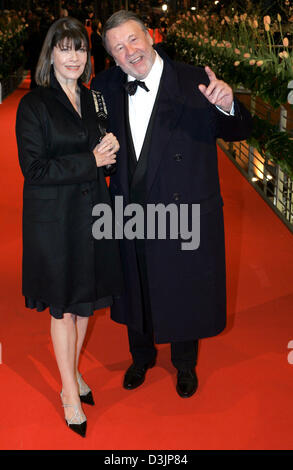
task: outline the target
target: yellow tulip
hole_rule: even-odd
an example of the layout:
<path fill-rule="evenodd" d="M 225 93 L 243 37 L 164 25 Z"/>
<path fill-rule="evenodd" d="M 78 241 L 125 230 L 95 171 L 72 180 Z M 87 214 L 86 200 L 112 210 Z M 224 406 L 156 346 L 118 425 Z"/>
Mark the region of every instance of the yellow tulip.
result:
<path fill-rule="evenodd" d="M 289 55 L 287 51 L 283 51 L 279 53 L 279 56 L 283 59 L 284 58 L 288 58 L 289 56 Z"/>
<path fill-rule="evenodd" d="M 266 15 L 263 19 L 264 25 L 270 25 L 271 21 L 271 19 L 269 15 Z"/>

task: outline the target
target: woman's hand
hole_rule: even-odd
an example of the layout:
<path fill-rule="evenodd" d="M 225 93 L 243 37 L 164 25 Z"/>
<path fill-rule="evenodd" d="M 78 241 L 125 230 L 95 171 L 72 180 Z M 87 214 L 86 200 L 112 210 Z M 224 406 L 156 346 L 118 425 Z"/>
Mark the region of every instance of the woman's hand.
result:
<path fill-rule="evenodd" d="M 103 138 L 99 144 L 95 147 L 93 151 L 96 161 L 97 168 L 103 166 L 116 163 L 116 154 L 120 147 L 119 143 L 115 136 L 111 133 L 107 133 Z"/>

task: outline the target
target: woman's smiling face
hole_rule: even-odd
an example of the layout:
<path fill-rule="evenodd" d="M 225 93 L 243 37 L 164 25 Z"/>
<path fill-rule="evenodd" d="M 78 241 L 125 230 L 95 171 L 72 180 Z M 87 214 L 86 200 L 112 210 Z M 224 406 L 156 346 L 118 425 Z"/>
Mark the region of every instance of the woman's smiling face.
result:
<path fill-rule="evenodd" d="M 70 80 L 76 80 L 83 74 L 87 60 L 87 50 L 86 46 L 82 44 L 80 48 L 76 50 L 73 43 L 72 39 L 64 39 L 61 44 L 56 45 L 53 49 L 52 53 L 52 57 L 53 61 L 55 74 L 57 79 L 62 82 Z"/>

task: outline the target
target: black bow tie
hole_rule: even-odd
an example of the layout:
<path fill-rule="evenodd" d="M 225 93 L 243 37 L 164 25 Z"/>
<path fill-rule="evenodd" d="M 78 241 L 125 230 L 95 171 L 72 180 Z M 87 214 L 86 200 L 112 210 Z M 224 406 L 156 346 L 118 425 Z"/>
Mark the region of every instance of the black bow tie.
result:
<path fill-rule="evenodd" d="M 124 84 L 124 87 L 129 95 L 133 95 L 136 93 L 137 89 L 138 85 L 139 86 L 148 92 L 149 90 L 145 84 L 145 82 L 137 80 L 133 80 L 135 81 L 130 81 Z"/>

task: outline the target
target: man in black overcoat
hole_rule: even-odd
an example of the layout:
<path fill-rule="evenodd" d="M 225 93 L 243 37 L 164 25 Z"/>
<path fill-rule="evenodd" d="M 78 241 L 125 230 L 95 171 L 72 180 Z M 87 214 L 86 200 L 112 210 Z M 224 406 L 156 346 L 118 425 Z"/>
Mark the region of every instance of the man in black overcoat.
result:
<path fill-rule="evenodd" d="M 105 97 L 110 118 L 110 129 L 119 139 L 120 149 L 117 159 L 117 172 L 111 179 L 110 189 L 112 196 L 123 196 L 124 205 L 138 203 L 145 209 L 151 204 L 177 205 L 179 211 L 185 203 L 190 210 L 193 205 L 200 204 L 200 222 L 195 218 L 200 229 L 200 247 L 190 241 L 190 247 L 182 250 L 183 233 L 176 239 L 170 238 L 121 239 L 120 245 L 125 281 L 125 294 L 115 300 L 111 314 L 114 320 L 127 325 L 133 363 L 125 373 L 124 384 L 125 389 L 134 389 L 143 383 L 147 369 L 155 365 L 156 353 L 155 343 L 171 343 L 171 361 L 177 369 L 177 392 L 182 397 L 191 397 L 196 390 L 198 384 L 195 368 L 197 360 L 198 339 L 217 335 L 225 329 L 226 316 L 225 253 L 223 215 L 218 173 L 216 139 L 235 141 L 247 138 L 251 129 L 251 118 L 249 113 L 233 96 L 232 89 L 224 82 L 218 79 L 209 67 L 200 68 L 172 61 L 163 53 L 154 51 L 152 40 L 143 23 L 132 12 L 120 11 L 111 16 L 105 24 L 103 35 L 106 49 L 113 57 L 117 66 L 98 75 L 92 82 L 92 88 L 101 91 Z"/>

